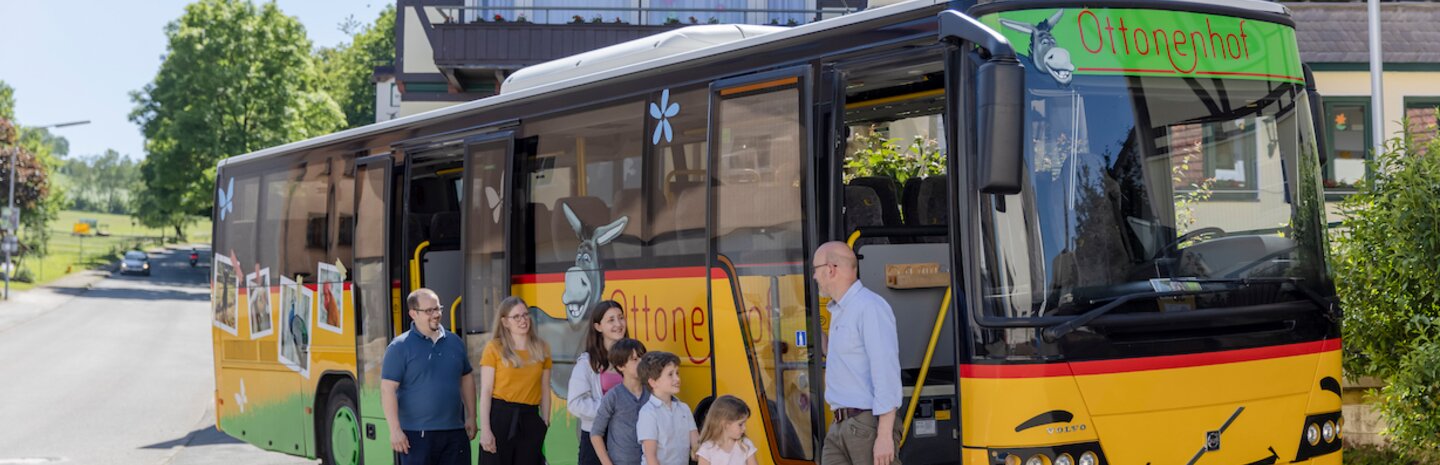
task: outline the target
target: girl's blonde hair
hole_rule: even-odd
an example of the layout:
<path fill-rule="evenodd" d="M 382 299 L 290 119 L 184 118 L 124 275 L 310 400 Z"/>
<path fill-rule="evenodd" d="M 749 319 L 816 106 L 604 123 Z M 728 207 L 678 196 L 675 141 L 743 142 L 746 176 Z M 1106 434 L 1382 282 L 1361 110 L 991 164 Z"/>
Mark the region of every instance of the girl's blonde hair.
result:
<path fill-rule="evenodd" d="M 505 326 L 504 321 L 510 310 L 518 306 L 526 308 L 528 313 L 528 306 L 524 300 L 516 296 L 511 296 L 502 300 L 497 309 L 493 328 L 495 333 L 492 339 L 493 343 L 498 344 L 502 360 L 510 367 L 520 367 L 527 364 L 542 362 L 551 355 L 548 344 L 537 335 L 535 323 L 532 320 L 526 339 L 528 359 L 522 360 L 514 348 L 517 344 L 511 340 L 512 336 Z"/>
<path fill-rule="evenodd" d="M 705 416 L 704 424 L 700 436 L 700 443 L 713 442 L 718 443 L 722 440 L 726 426 L 731 423 L 749 418 L 751 411 L 745 402 L 732 395 L 724 395 L 714 400 Z M 743 447 L 746 436 L 743 432 L 740 440 L 737 444 Z"/>

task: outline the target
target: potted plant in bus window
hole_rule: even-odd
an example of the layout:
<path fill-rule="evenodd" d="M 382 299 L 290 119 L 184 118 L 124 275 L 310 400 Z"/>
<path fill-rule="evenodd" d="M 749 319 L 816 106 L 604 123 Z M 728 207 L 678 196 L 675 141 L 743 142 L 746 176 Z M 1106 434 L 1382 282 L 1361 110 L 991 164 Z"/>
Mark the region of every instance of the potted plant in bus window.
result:
<path fill-rule="evenodd" d="M 585 22 L 584 18 L 582 16 L 578 15 L 573 15 L 571 19 L 570 24 L 584 24 Z"/>
<path fill-rule="evenodd" d="M 506 22 L 506 19 L 502 16 L 504 15 L 496 13 L 492 18 L 494 22 L 501 23 Z"/>
<path fill-rule="evenodd" d="M 589 21 L 593 24 L 603 24 L 604 20 L 601 16 L 597 14 Z M 616 18 L 618 23 L 618 18 Z"/>
<path fill-rule="evenodd" d="M 664 25 L 677 25 L 681 24 L 679 18 L 671 16 L 672 17 L 666 17 L 668 18 L 664 21 Z"/>
<path fill-rule="evenodd" d="M 715 17 L 711 17 L 707 19 L 707 24 L 720 24 L 720 20 Z"/>

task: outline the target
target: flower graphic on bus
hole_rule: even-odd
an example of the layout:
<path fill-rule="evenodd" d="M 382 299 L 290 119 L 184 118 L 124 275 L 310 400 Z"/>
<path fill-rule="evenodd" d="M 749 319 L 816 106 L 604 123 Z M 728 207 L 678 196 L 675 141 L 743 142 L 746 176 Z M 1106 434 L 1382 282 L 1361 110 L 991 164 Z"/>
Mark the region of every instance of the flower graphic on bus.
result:
<path fill-rule="evenodd" d="M 658 105 L 652 101 L 650 105 L 650 116 L 658 121 L 655 131 L 652 138 L 652 144 L 659 144 L 663 134 L 664 140 L 668 143 L 673 140 L 673 128 L 668 119 L 675 117 L 680 112 L 680 105 L 676 102 L 669 102 L 669 90 L 665 89 L 662 93 L 662 97 Z"/>

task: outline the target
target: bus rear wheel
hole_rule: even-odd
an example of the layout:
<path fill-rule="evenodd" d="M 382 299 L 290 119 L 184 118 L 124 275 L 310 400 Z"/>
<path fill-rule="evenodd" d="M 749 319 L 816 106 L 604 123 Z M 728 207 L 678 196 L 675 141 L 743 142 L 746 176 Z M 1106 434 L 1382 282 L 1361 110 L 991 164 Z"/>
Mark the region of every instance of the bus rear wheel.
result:
<path fill-rule="evenodd" d="M 360 422 L 355 399 L 356 393 L 353 381 L 341 380 L 332 390 L 327 403 L 325 422 L 325 428 L 320 436 L 323 444 L 321 461 L 328 465 L 357 465 L 361 463 L 361 447 Z"/>

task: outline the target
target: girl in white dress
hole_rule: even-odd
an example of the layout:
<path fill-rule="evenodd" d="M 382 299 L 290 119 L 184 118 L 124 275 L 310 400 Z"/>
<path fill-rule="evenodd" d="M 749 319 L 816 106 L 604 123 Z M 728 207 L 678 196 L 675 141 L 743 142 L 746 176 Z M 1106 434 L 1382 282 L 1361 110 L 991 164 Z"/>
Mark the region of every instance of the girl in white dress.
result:
<path fill-rule="evenodd" d="M 750 415 L 750 409 L 742 400 L 730 395 L 724 395 L 714 400 L 706 416 L 700 437 L 701 444 L 695 455 L 699 465 L 758 465 L 756 457 L 756 447 L 745 435 L 745 424 Z"/>

